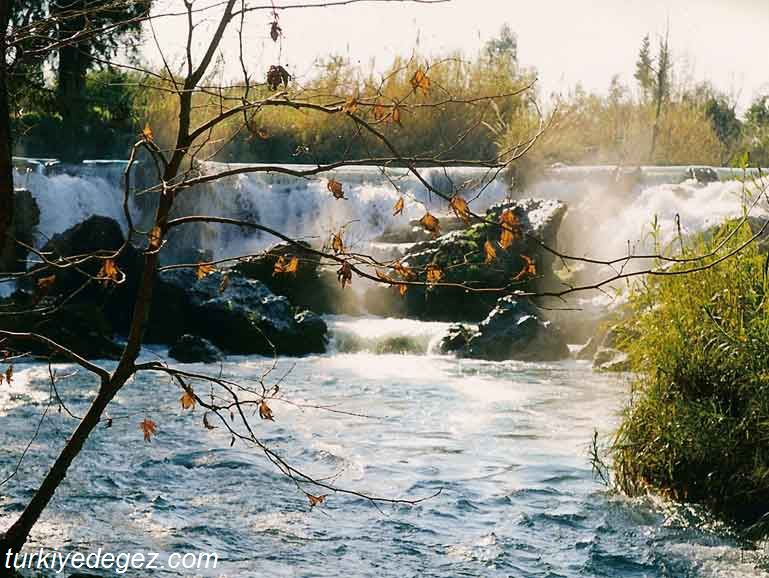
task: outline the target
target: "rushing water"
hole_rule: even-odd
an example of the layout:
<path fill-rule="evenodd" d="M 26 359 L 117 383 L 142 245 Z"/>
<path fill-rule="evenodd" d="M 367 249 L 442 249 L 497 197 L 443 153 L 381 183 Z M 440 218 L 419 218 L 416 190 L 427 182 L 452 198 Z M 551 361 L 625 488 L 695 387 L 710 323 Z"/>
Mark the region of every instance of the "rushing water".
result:
<path fill-rule="evenodd" d="M 443 330 L 442 324 L 337 318 L 330 320 L 335 335 L 357 351 L 280 361 L 276 375 L 291 370 L 280 387 L 285 398 L 301 405 L 324 405 L 365 417 L 272 401 L 275 423 L 255 419 L 259 436 L 297 466 L 318 476 L 333 476 L 338 485 L 380 496 L 419 498 L 441 491 L 440 495 L 414 506 L 381 506 L 381 511 L 359 498 L 331 494 L 324 505 L 310 510 L 306 499 L 255 450 L 235 443 L 220 429 L 204 429 L 201 410 L 181 411 L 178 389 L 156 375 L 143 375 L 128 385 L 108 412 L 115 424 L 94 434 L 34 532 L 32 546 L 84 551 L 216 552 L 221 559 L 217 571 L 201 571 L 200 576 L 353 577 L 672 577 L 766 577 L 760 552 L 741 550 L 734 541 L 687 508 L 672 509 L 652 500 L 629 500 L 609 492 L 593 478 L 587 452 L 595 428 L 608 435 L 629 392 L 625 377 L 595 374 L 581 362 L 541 364 L 479 362 L 429 355 L 430 342 Z M 0 474 L 8 473 L 32 435 L 50 397 L 47 366 L 18 366 L 13 385 L 0 387 Z M 0 526 L 7 524 L 26 500 L 75 422 L 63 413 L 50 411 L 16 478 L 0 488 Z M 94 388 L 89 380 L 78 375 L 60 381 L 59 389 L 76 415 L 83 412 Z M 221 368 L 224 375 L 241 381 L 257 378 L 272 361 L 254 357 L 229 359 Z M 399 335 L 412 344 L 411 353 L 375 355 L 377 344 Z M 145 443 L 136 425 L 147 416 L 160 426 L 152 443 Z M 221 367 L 190 365 L 189 370 L 219 373 Z M 147 350 L 147 360 L 165 355 L 163 350 Z M 165 569 L 159 576 L 188 575 Z M 64 375 L 71 367 L 55 367 Z"/>

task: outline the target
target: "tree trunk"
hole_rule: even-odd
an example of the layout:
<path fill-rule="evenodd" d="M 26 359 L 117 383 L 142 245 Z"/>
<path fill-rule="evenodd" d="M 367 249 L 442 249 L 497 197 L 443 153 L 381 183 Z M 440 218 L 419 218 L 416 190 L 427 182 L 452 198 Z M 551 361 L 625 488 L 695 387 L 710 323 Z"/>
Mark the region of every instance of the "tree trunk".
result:
<path fill-rule="evenodd" d="M 6 65 L 6 33 L 8 28 L 13 0 L 0 1 L 0 271 L 8 271 L 13 270 L 13 260 L 15 255 L 14 244 L 12 237 L 12 230 L 14 207 L 14 190 L 12 156 L 12 142 L 10 110 L 8 92 L 8 73 Z"/>
<path fill-rule="evenodd" d="M 80 146 L 85 104 L 85 89 L 86 75 L 90 60 L 88 53 L 88 46 L 84 44 L 66 44 L 58 50 L 57 107 L 62 116 L 63 136 L 59 155 L 64 161 L 75 162 L 82 160 L 82 146 Z M 87 25 L 84 17 L 73 17 L 62 18 L 59 30 L 59 38 L 64 39 L 84 29 Z M 59 9 L 65 13 L 84 8 L 82 0 L 77 0 L 66 4 L 62 3 Z"/>

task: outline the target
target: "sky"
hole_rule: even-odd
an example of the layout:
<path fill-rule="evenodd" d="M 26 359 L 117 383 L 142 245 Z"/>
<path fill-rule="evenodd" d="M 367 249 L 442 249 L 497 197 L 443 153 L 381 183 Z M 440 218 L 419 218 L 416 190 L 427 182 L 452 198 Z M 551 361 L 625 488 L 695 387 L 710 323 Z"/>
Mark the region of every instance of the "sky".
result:
<path fill-rule="evenodd" d="M 373 61 L 382 69 L 397 55 L 409 55 L 418 41 L 421 53 L 436 56 L 459 50 L 469 56 L 475 55 L 487 40 L 497 35 L 503 23 L 508 23 L 518 37 L 519 62 L 538 71 L 540 94 L 567 93 L 578 83 L 590 91 L 605 93 L 615 73 L 626 83 L 632 83 L 639 46 L 645 33 L 659 39 L 668 27 L 676 70 L 695 81 L 707 79 L 734 98 L 742 111 L 755 96 L 769 91 L 769 0 L 452 0 L 446 3 L 429 5 L 406 2 L 360 3 L 343 7 L 281 10 L 280 24 L 284 31 L 281 54 L 269 38 L 270 11 L 255 11 L 246 20 L 244 31 L 248 67 L 256 73 L 278 60 L 300 79 L 313 73 L 315 59 L 332 54 L 341 55 L 367 66 Z M 185 18 L 175 17 L 156 22 L 157 37 L 171 63 L 179 61 L 186 34 Z M 236 35 L 231 33 L 223 45 L 222 74 L 232 76 L 239 72 Z M 196 46 L 209 36 L 216 12 L 206 11 L 207 17 L 196 31 Z M 180 9 L 182 0 L 160 0 L 157 10 Z M 145 57 L 154 64 L 160 63 L 153 41 L 145 47 Z M 277 6 L 292 4 L 297 0 L 274 0 Z M 195 0 L 198 8 L 215 2 L 211 0 Z M 257 0 L 268 5 L 270 0 Z"/>

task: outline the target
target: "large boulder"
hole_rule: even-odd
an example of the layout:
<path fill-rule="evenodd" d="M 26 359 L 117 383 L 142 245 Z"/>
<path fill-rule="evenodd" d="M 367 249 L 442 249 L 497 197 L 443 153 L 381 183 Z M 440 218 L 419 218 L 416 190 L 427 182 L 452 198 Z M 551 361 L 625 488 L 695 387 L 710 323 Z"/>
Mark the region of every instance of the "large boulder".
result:
<path fill-rule="evenodd" d="M 455 353 L 464 357 L 501 361 L 506 360 L 539 361 L 552 361 L 569 358 L 569 350 L 564 336 L 552 322 L 545 320 L 541 314 L 530 302 L 517 299 L 513 296 L 505 296 L 499 300 L 496 307 L 474 332 L 462 326 L 453 326 L 440 344 L 442 351 Z"/>
<path fill-rule="evenodd" d="M 552 271 L 554 257 L 541 245 L 555 246 L 559 226 L 566 212 L 566 205 L 555 200 L 523 199 L 503 202 L 489 208 L 484 222 L 475 224 L 464 230 L 456 230 L 431 240 L 414 244 L 405 254 L 402 263 L 415 271 L 423 271 L 430 265 L 436 265 L 443 273 L 442 283 L 462 284 L 473 289 L 502 289 L 514 285 L 518 288 L 539 290 L 551 287 L 556 283 Z M 372 289 L 366 300 L 367 304 L 379 305 L 386 304 L 401 309 L 406 316 L 432 320 L 482 320 L 495 307 L 497 295 L 491 291 L 474 291 L 459 287 L 436 286 L 431 288 L 410 287 L 401 305 L 397 305 L 393 292 L 381 287 Z M 518 220 L 519 235 L 505 251 L 496 244 L 502 231 L 498 221 L 504 210 L 511 210 Z M 496 248 L 496 259 L 490 264 L 486 264 L 484 246 L 488 239 Z M 527 258 L 533 262 L 537 274 L 523 276 L 518 282 L 513 280 L 528 266 Z"/>
<path fill-rule="evenodd" d="M 49 269 L 38 265 L 20 286 L 27 291 L 34 292 L 37 281 L 41 278 L 55 275 L 55 282 L 46 290 L 49 296 L 72 297 L 76 303 L 87 304 L 102 311 L 116 333 L 126 333 L 128 328 L 142 268 L 142 253 L 130 244 L 126 244 L 121 226 L 112 218 L 95 215 L 63 232 L 52 237 L 41 249 L 51 261 L 68 257 L 92 254 L 103 258 L 93 258 L 75 267 L 63 269 Z M 111 257 L 119 248 L 121 252 L 113 259 L 119 270 L 125 274 L 125 281 L 119 284 L 111 283 L 105 286 L 98 282 L 88 282 L 90 277 L 97 276 L 106 257 Z"/>
<path fill-rule="evenodd" d="M 147 340 L 152 341 L 171 342 L 187 332 L 209 340 L 228 354 L 265 354 L 300 355 L 325 351 L 327 327 L 321 318 L 307 311 L 296 311 L 286 297 L 274 295 L 262 282 L 244 277 L 234 272 L 227 273 L 227 282 L 222 271 L 216 271 L 198 280 L 194 271 L 187 269 L 173 269 L 160 274 L 151 313 Z"/>
<path fill-rule="evenodd" d="M 178 361 L 184 363 L 215 363 L 223 360 L 224 357 L 221 351 L 208 340 L 195 335 L 185 334 L 180 337 L 169 349 L 169 356 Z"/>
<path fill-rule="evenodd" d="M 320 267 L 320 256 L 312 250 L 309 244 L 302 242 L 296 244 L 281 243 L 270 248 L 262 254 L 240 262 L 233 269 L 244 277 L 262 282 L 275 294 L 287 297 L 291 303 L 298 307 L 324 314 L 360 314 L 360 309 L 349 291 L 345 292 L 341 287 L 334 272 Z M 299 261 L 296 273 L 275 274 L 275 264 L 281 258 L 288 264 L 294 257 Z"/>

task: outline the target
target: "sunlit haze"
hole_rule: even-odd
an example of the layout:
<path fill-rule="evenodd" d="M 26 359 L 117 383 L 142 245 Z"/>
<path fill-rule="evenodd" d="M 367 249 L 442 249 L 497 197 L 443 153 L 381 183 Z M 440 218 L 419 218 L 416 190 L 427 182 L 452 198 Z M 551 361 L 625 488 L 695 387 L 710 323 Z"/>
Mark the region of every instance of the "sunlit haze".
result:
<path fill-rule="evenodd" d="M 614 74 L 627 84 L 631 83 L 640 41 L 649 32 L 653 42 L 669 29 L 676 74 L 694 81 L 708 80 L 734 98 L 742 110 L 753 97 L 767 90 L 765 61 L 769 51 L 769 2 L 759 0 L 613 0 L 527 2 L 507 0 L 453 0 L 444 4 L 364 3 L 349 6 L 281 11 L 280 22 L 285 34 L 282 58 L 268 36 L 269 10 L 257 11 L 246 18 L 245 39 L 248 68 L 255 75 L 280 59 L 300 80 L 313 74 L 313 63 L 320 58 L 338 54 L 367 67 L 385 68 L 396 55 L 409 55 L 416 46 L 422 54 L 434 57 L 458 50 L 472 56 L 507 22 L 518 36 L 519 58 L 522 66 L 535 68 L 539 73 L 539 89 L 542 96 L 570 91 L 578 83 L 590 91 L 605 92 Z M 186 25 L 184 17 L 173 17 L 155 25 L 162 28 L 163 47 L 170 62 L 178 62 L 185 41 Z M 224 76 L 238 75 L 241 66 L 234 56 L 237 40 L 232 33 L 221 49 L 228 57 L 223 64 Z M 195 31 L 201 43 L 209 34 L 217 11 L 209 10 L 206 25 Z M 181 0 L 166 0 L 155 7 L 157 13 L 182 10 Z M 145 48 L 145 57 L 156 66 L 160 63 L 156 46 L 150 41 Z M 286 0 L 275 0 L 276 7 L 289 4 Z M 196 8 L 212 4 L 198 0 Z"/>

